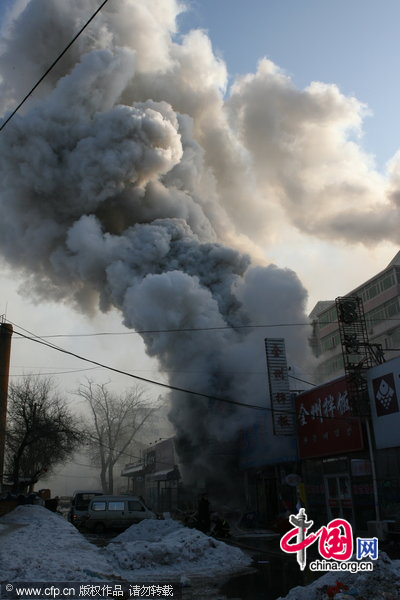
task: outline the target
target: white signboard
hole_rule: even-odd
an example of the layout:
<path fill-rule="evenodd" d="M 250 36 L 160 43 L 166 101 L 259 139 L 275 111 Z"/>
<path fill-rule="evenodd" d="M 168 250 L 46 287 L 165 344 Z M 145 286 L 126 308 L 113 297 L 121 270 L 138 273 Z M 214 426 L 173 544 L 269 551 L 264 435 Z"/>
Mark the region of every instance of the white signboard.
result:
<path fill-rule="evenodd" d="M 369 398 L 371 405 L 371 414 L 375 437 L 376 445 L 377 449 L 400 446 L 400 357 L 369 369 L 367 373 Z"/>
<path fill-rule="evenodd" d="M 296 435 L 295 426 L 296 422 L 295 417 L 295 412 L 293 399 L 289 389 L 288 371 L 286 358 L 285 343 L 283 338 L 267 338 L 265 341 L 267 360 L 269 384 L 272 412 L 273 426 L 275 435 Z"/>

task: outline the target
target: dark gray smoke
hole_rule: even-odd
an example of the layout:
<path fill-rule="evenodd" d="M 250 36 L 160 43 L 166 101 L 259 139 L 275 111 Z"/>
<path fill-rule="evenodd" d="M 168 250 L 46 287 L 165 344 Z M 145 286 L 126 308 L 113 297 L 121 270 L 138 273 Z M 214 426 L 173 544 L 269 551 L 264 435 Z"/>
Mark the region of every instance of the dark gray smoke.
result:
<path fill-rule="evenodd" d="M 0 249 L 6 260 L 26 278 L 31 295 L 72 302 L 81 311 L 120 309 L 125 326 L 136 329 L 173 329 L 230 327 L 210 332 L 163 334 L 147 334 L 144 338 L 148 354 L 158 358 L 161 370 L 168 371 L 171 384 L 247 403 L 264 404 L 266 395 L 265 360 L 261 332 L 237 326 L 270 322 L 303 322 L 306 293 L 293 271 L 253 265 L 248 255 L 225 244 L 254 248 L 246 235 L 261 217 L 254 198 L 259 191 L 251 156 L 229 122 L 236 109 L 238 88 L 228 111 L 223 105 L 222 94 L 226 76 L 224 64 L 215 58 L 206 35 L 194 31 L 179 43 L 172 41 L 178 6 L 174 0 L 121 0 L 109 3 L 21 114 L 14 117 L 0 135 Z M 9 109 L 25 91 L 28 80 L 34 81 L 97 5 L 98 1 L 32 0 L 21 4 L 3 33 L 1 58 L 3 111 Z M 219 471 L 225 459 L 213 457 L 215 444 L 236 439 L 239 429 L 257 418 L 257 412 L 173 393 L 171 418 L 178 435 L 182 459 L 196 476 L 207 476 Z M 304 329 L 286 329 L 289 354 L 299 365 L 307 360 L 307 341 Z M 285 442 L 271 438 L 271 460 L 278 455 Z M 262 210 L 263 218 L 271 226 L 271 217 Z M 281 335 L 281 331 L 268 330 L 270 337 Z"/>

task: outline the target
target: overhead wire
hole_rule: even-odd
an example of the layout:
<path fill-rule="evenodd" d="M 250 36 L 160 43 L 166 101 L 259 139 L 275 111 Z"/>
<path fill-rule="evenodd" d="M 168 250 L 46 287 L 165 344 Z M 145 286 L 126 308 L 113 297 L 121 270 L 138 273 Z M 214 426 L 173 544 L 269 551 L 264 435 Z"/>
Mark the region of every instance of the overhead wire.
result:
<path fill-rule="evenodd" d="M 293 323 L 271 323 L 247 325 L 231 325 L 208 327 L 161 329 L 136 329 L 133 331 L 111 332 L 98 332 L 74 334 L 50 334 L 38 336 L 42 339 L 63 338 L 80 338 L 89 337 L 112 336 L 126 336 L 150 334 L 165 333 L 177 333 L 211 331 L 229 330 L 234 331 L 242 329 L 261 329 L 291 327 L 297 327 L 312 326 L 312 322 L 295 322 Z M 400 318 L 391 318 L 384 321 L 400 321 Z M 323 324 L 330 324 L 339 323 L 336 319 Z M 381 322 L 381 319 L 371 319 L 371 322 Z M 391 349 L 395 351 L 400 349 Z"/>
<path fill-rule="evenodd" d="M 46 372 L 40 372 L 34 373 L 30 372 L 21 374 L 16 373 L 10 374 L 10 376 L 17 377 L 24 377 L 46 375 L 59 375 L 82 372 L 93 370 L 103 370 L 103 367 L 90 367 L 79 369 L 70 370 L 67 366 L 64 371 Z M 218 372 L 222 375 L 238 374 L 243 375 L 259 375 L 265 376 L 266 372 L 265 370 L 255 371 L 244 371 L 240 370 L 230 371 L 222 370 Z M 197 374 L 199 375 L 208 373 L 207 371 L 191 370 L 175 370 L 163 369 L 162 373 L 183 374 Z M 288 375 L 289 378 L 293 379 L 312 386 L 316 386 L 317 384 L 308 381 L 289 374 Z M 142 372 L 157 373 L 157 369 L 135 369 L 133 373 Z M 26 370 L 28 367 L 19 367 Z M 35 369 L 39 367 L 29 367 Z M 53 368 L 49 366 L 44 368 Z"/>
<path fill-rule="evenodd" d="M 116 332 L 100 332 L 76 334 L 57 334 L 45 335 L 39 336 L 43 339 L 60 338 L 88 337 L 137 335 L 161 333 L 177 333 L 209 331 L 229 330 L 234 331 L 241 329 L 274 328 L 279 327 L 310 326 L 310 323 L 303 322 L 305 323 L 286 323 L 268 324 L 220 326 L 210 327 L 162 329 L 149 329 L 145 330 L 135 329 L 134 331 Z"/>
<path fill-rule="evenodd" d="M 25 96 L 22 100 L 3 123 L 0 127 L 0 133 L 8 123 L 14 116 L 41 83 L 60 60 L 86 28 L 97 15 L 108 1 L 109 0 L 104 0 L 99 7 L 86 22 L 77 33 L 64 49 L 52 63 L 36 83 Z"/>
<path fill-rule="evenodd" d="M 24 377 L 56 375 L 61 375 L 75 373 L 83 372 L 100 369 L 100 367 L 90 367 L 82 369 L 68 370 L 52 372 L 25 373 L 19 374 L 15 374 L 15 373 L 8 375 L 11 377 L 19 377 L 23 378 Z"/>
<path fill-rule="evenodd" d="M 93 360 L 82 356 L 45 341 L 37 337 L 31 337 L 18 332 L 22 337 L 63 353 L 74 357 L 102 368 L 133 378 L 142 382 L 191 395 L 202 397 L 207 399 L 252 409 L 288 415 L 297 416 L 297 411 L 281 409 L 278 410 L 271 407 L 258 405 L 249 404 L 222 397 L 195 391 L 139 376 L 128 372 Z M 312 418 L 317 418 L 341 420 L 353 419 L 358 417 L 348 416 L 311 415 Z M 25 329 L 13 323 L 14 326 L 25 331 Z M 306 382 L 312 385 L 310 382 Z"/>
<path fill-rule="evenodd" d="M 113 448 L 107 444 L 104 443 L 94 436 L 90 435 L 89 437 L 91 437 L 93 442 L 98 445 L 103 447 L 112 452 L 116 452 L 116 448 Z M 117 450 L 118 451 L 120 456 L 124 455 L 133 458 L 137 459 L 139 461 L 143 461 L 143 457 L 140 457 L 136 456 L 130 452 L 124 451 L 120 452 Z M 166 466 L 170 466 L 170 467 L 174 466 L 174 463 L 164 461 L 160 460 L 156 460 L 158 464 L 162 464 Z M 146 449 L 151 452 L 151 445 L 150 447 Z"/>
<path fill-rule="evenodd" d="M 191 390 L 177 386 L 175 386 L 133 374 L 123 370 L 115 368 L 82 356 L 44 341 L 42 339 L 28 336 L 20 332 L 17 332 L 20 336 L 32 341 L 56 350 L 65 354 L 97 366 L 135 379 L 147 383 L 175 391 L 206 398 L 212 400 L 258 410 L 268 410 L 268 408 L 263 406 L 244 403 L 230 399 Z"/>

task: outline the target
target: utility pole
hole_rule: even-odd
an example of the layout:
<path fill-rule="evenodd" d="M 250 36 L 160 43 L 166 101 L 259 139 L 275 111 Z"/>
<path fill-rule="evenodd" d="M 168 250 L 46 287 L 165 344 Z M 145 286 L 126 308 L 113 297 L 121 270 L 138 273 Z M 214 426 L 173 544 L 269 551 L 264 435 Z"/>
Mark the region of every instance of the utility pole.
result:
<path fill-rule="evenodd" d="M 5 322 L 4 317 L 0 317 L 0 492 L 3 485 L 4 456 L 5 452 L 5 439 L 7 412 L 8 384 L 11 348 L 11 340 L 13 331 L 12 325 Z"/>

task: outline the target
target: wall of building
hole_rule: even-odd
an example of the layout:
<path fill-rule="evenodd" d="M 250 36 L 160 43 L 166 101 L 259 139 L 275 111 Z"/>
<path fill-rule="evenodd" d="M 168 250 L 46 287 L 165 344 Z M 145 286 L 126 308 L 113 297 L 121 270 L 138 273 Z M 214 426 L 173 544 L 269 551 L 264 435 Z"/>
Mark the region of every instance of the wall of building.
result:
<path fill-rule="evenodd" d="M 143 496 L 146 502 L 151 508 L 157 512 L 173 512 L 180 506 L 182 484 L 175 451 L 174 438 L 169 438 L 153 444 L 146 449 L 143 453 L 143 460 L 134 464 L 126 466 L 122 472 L 123 476 L 127 478 L 127 490 L 134 495 L 139 495 Z"/>
<path fill-rule="evenodd" d="M 400 355 L 400 252 L 383 271 L 346 295 L 347 296 L 357 296 L 362 297 L 369 339 L 371 343 L 381 344 L 387 360 Z M 330 302 L 318 302 L 310 316 L 313 323 L 313 333 L 310 344 L 314 354 L 320 359 L 314 374 L 315 382 L 320 383 L 341 376 L 344 372 L 341 346 L 335 305 L 334 301 Z"/>
<path fill-rule="evenodd" d="M 370 468 L 359 469 L 359 463 L 370 467 L 369 456 L 367 450 L 347 456 L 342 456 L 308 459 L 303 462 L 303 473 L 307 502 L 307 514 L 314 522 L 316 526 L 326 525 L 331 519 L 340 517 L 348 520 L 357 531 L 366 531 L 368 521 L 375 520 L 375 511 L 371 473 Z M 337 490 L 337 494 L 334 493 L 334 486 Z"/>

